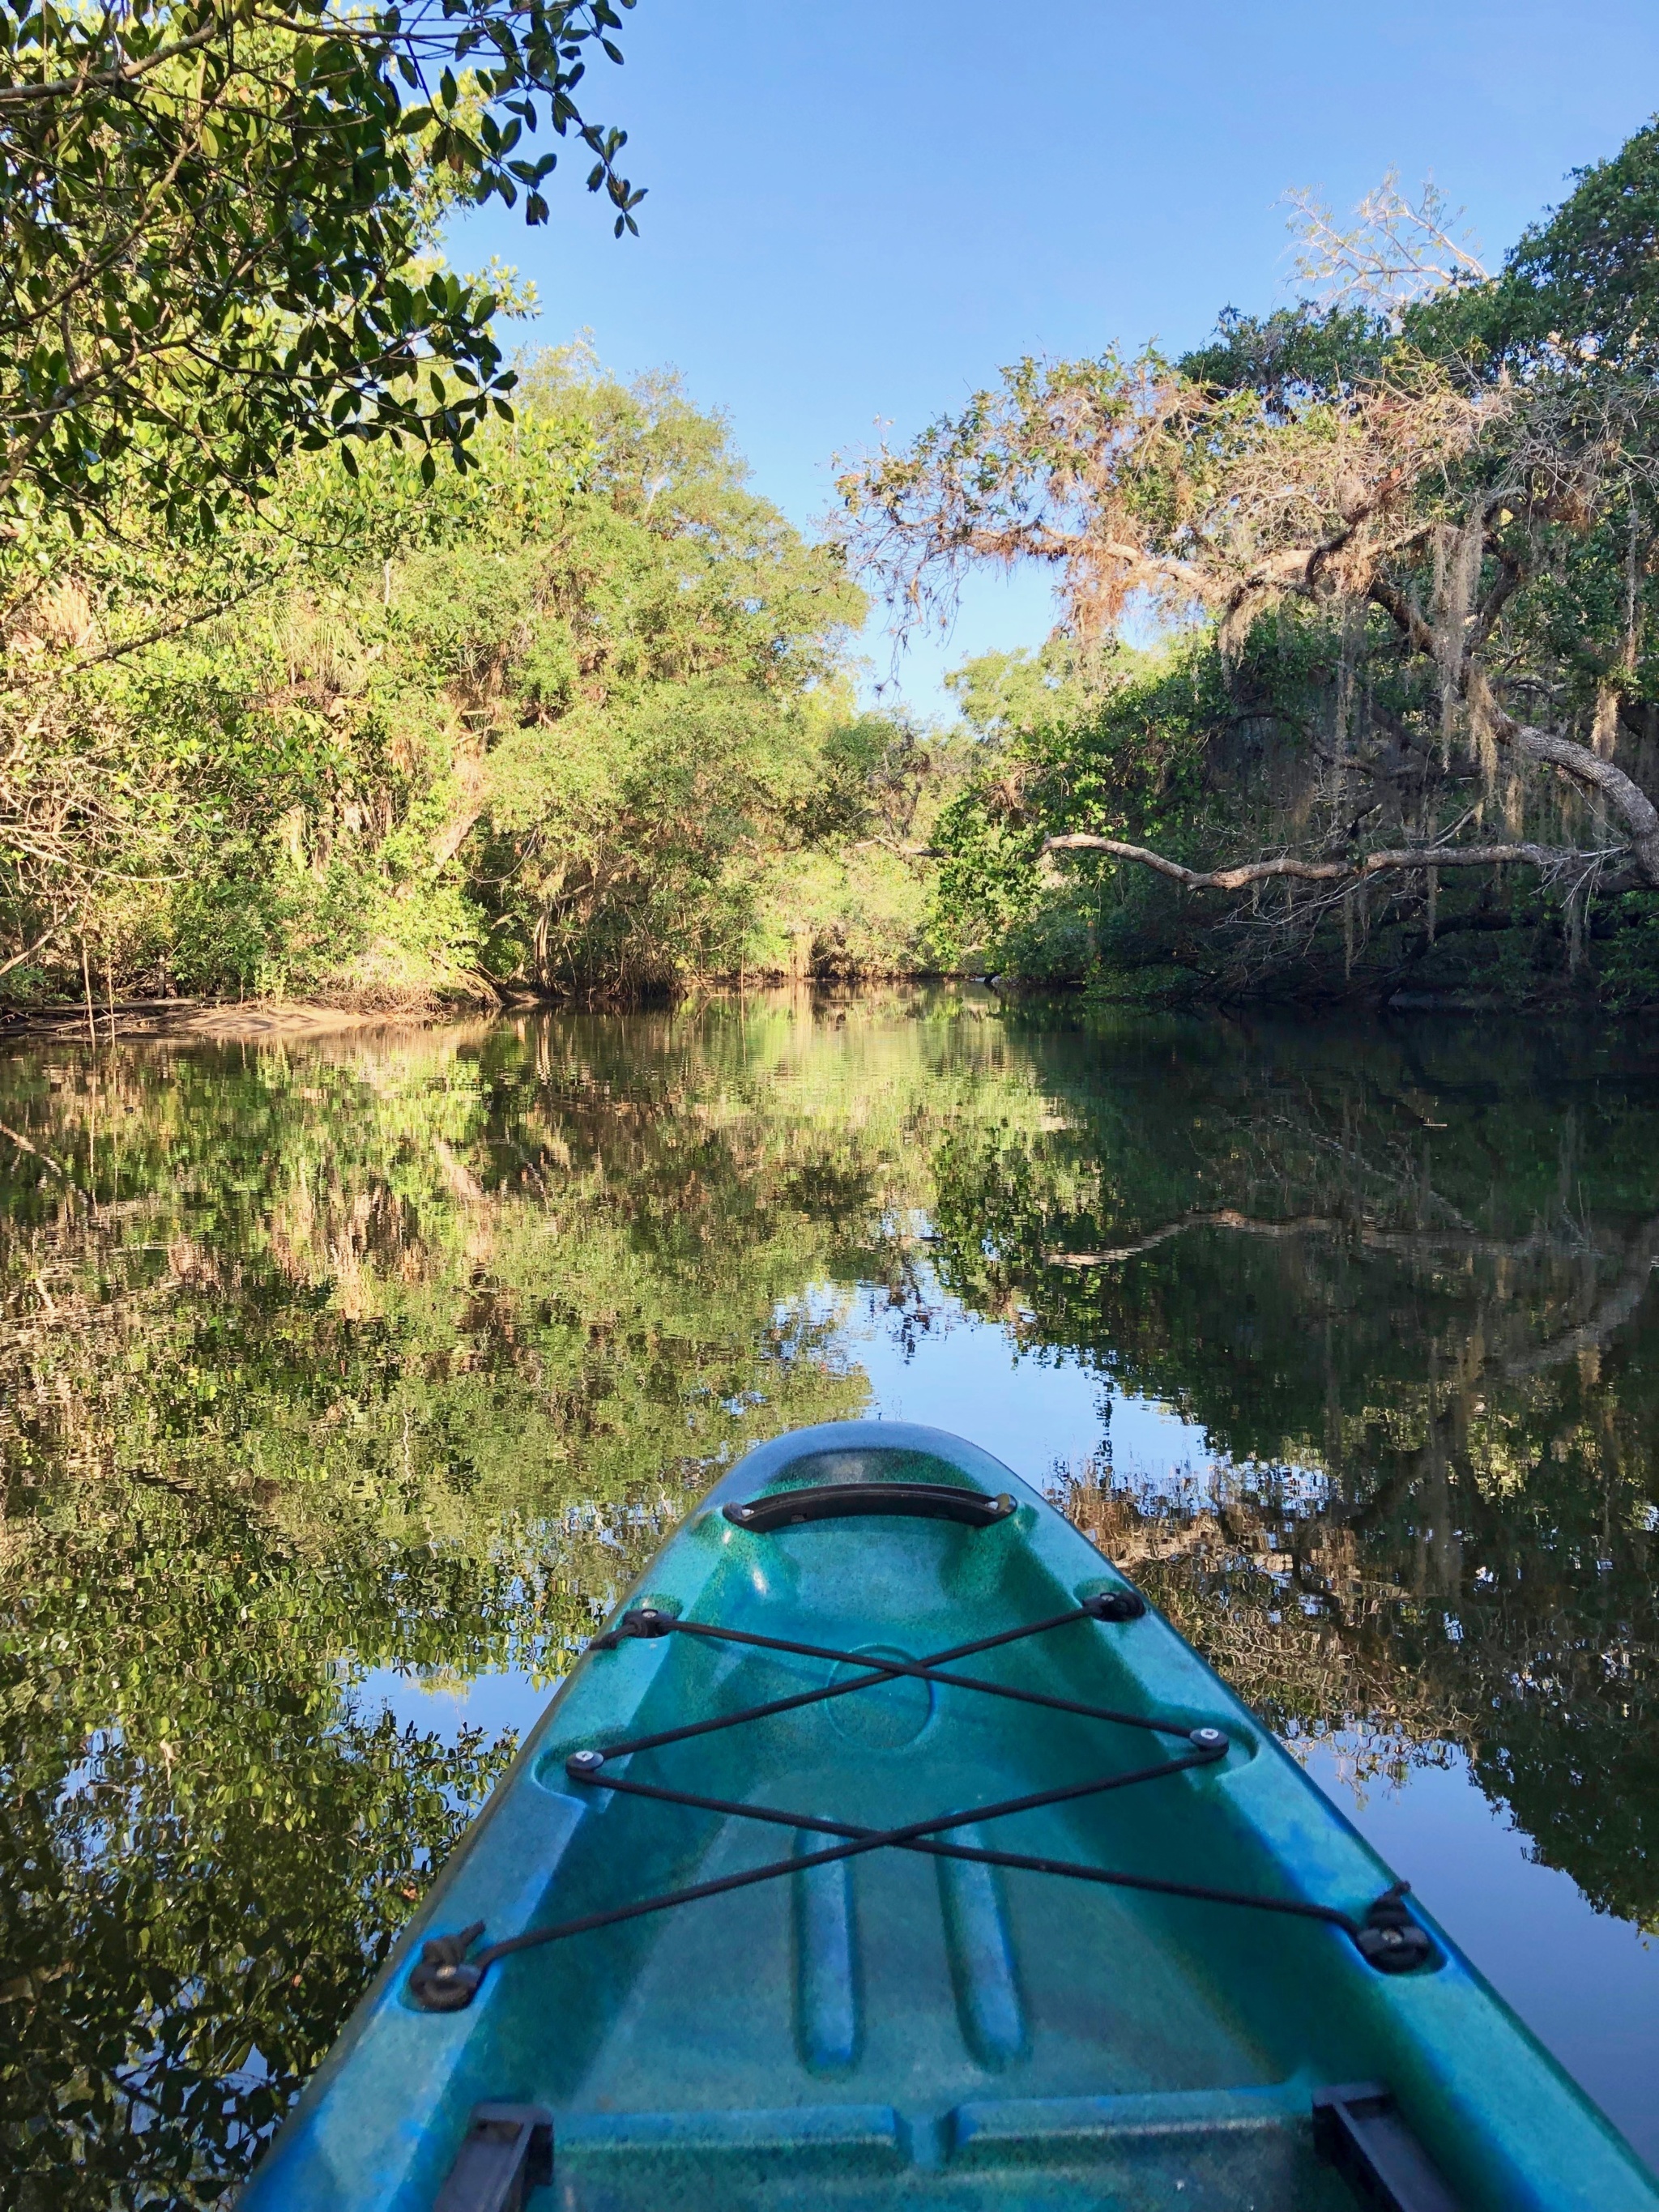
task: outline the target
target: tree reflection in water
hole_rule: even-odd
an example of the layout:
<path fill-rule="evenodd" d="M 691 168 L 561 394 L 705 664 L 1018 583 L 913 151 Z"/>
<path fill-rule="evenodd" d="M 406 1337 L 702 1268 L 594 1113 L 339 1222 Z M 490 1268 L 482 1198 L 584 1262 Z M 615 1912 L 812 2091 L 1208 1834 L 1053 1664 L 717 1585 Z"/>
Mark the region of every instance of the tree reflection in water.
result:
<path fill-rule="evenodd" d="M 1538 1033 L 1432 1030 L 1373 1036 L 1139 1024 L 1031 1043 L 1070 1127 L 1034 1146 L 998 1131 L 954 1137 L 939 1166 L 945 1280 L 969 1306 L 1018 1308 L 1028 1338 L 1097 1362 L 1124 1389 L 1163 1400 L 1206 1431 L 1221 1466 L 1205 1496 L 1139 1490 L 1101 1465 L 1072 1470 L 1060 1488 L 1073 1511 L 1283 1733 L 1346 1731 L 1382 1766 L 1425 1744 L 1461 1747 L 1482 1785 L 1597 1906 L 1659 1928 L 1658 1592 L 1653 1573 L 1659 1487 L 1659 1338 L 1648 1289 L 1659 1256 L 1659 1054 L 1617 1038 L 1588 1048 Z"/>
<path fill-rule="evenodd" d="M 721 1003 L 672 1015 L 561 1017 L 292 1050 L 51 1045 L 2 1066 L 0 1728 L 9 1814 L 0 1830 L 6 2051 L 0 2057 L 0 2194 L 22 2207 L 216 2201 L 318 2057 L 511 1747 L 398 1728 L 355 1687 L 385 1668 L 456 1683 L 510 1665 L 550 1682 L 672 1522 L 734 1451 L 780 1427 L 856 1411 L 866 1392 L 838 1324 L 854 1284 L 872 1285 L 899 1333 L 925 1334 L 942 1287 L 1033 1352 L 1070 1355 L 1205 1428 L 1218 1472 L 1196 1491 L 1146 1486 L 1103 1456 L 1054 1472 L 1064 1502 L 1286 1735 L 1344 1730 L 1379 1765 L 1454 1751 L 1595 1905 L 1655 1927 L 1655 1323 L 1646 1293 L 1659 1249 L 1659 1055 L 1618 1038 L 1576 1048 L 1537 1030 L 1347 1034 L 1000 1012 L 981 994 Z"/>

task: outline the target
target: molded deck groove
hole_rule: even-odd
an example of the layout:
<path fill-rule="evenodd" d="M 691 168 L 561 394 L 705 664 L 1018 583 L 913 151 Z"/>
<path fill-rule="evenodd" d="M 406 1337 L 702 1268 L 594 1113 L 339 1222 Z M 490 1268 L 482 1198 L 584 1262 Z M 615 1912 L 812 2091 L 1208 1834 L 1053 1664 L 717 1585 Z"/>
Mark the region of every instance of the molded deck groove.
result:
<path fill-rule="evenodd" d="M 1269 2087 L 1048 2099 L 1018 2098 L 971 2100 L 957 2107 L 949 2118 L 952 2160 L 1001 2164 L 1023 2156 L 1048 2160 L 1095 2146 L 1271 2133 L 1285 2130 L 1310 2134 L 1310 2093 L 1298 2082 Z"/>
<path fill-rule="evenodd" d="M 999 2069 L 1024 2054 L 1028 2039 L 1000 1880 L 996 1869 L 970 1862 L 941 1859 L 936 1862 L 940 1903 L 957 2014 L 965 2043 L 982 2065 Z M 983 1848 L 984 1838 L 976 1826 L 959 1830 L 959 1840 L 972 1848 Z"/>
<path fill-rule="evenodd" d="M 833 2171 L 894 2172 L 910 2162 L 902 2122 L 892 2107 L 878 2105 L 830 2105 L 769 2109 L 653 2112 L 579 2113 L 559 2119 L 556 2130 L 555 2173 L 616 2160 L 629 2166 L 682 2165 L 690 2174 L 712 2161 L 717 2168 L 753 2159 L 769 2167 L 826 2166 Z"/>
<path fill-rule="evenodd" d="M 803 2064 L 814 2073 L 842 2073 L 856 2063 L 860 2039 L 853 1893 L 854 1870 L 851 1862 L 806 1867 L 793 1876 L 797 2042 Z M 796 1835 L 795 1851 L 801 1856 L 822 1848 L 823 1837 L 803 1830 Z"/>

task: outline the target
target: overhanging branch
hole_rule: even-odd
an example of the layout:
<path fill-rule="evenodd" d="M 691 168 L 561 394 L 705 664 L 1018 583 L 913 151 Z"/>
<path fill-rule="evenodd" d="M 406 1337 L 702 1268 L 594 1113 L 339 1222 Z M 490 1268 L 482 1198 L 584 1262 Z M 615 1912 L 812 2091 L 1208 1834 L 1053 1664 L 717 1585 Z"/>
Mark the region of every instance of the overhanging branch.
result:
<path fill-rule="evenodd" d="M 1080 832 L 1047 837 L 1039 857 L 1061 852 L 1098 851 L 1119 860 L 1135 862 L 1193 890 L 1238 890 L 1263 881 L 1281 878 L 1330 885 L 1364 880 L 1386 872 L 1521 863 L 1550 872 L 1588 872 L 1622 856 L 1627 848 L 1622 845 L 1588 850 L 1519 842 L 1477 846 L 1415 848 L 1379 850 L 1354 859 L 1306 860 L 1287 855 L 1211 871 L 1194 870 L 1139 845 Z"/>

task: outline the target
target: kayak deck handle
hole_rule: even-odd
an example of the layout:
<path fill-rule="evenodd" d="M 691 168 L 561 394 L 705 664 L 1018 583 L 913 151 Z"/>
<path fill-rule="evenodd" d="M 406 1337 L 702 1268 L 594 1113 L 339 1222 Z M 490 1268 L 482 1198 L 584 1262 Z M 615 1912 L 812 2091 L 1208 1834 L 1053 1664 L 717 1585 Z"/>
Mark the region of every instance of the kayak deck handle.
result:
<path fill-rule="evenodd" d="M 775 1492 L 726 1505 L 723 1516 L 733 1525 L 760 1534 L 799 1523 L 849 1517 L 898 1516 L 945 1520 L 975 1528 L 987 1528 L 1013 1515 L 1017 1503 L 1009 1493 L 988 1494 L 951 1485 L 896 1481 L 833 1484 Z"/>

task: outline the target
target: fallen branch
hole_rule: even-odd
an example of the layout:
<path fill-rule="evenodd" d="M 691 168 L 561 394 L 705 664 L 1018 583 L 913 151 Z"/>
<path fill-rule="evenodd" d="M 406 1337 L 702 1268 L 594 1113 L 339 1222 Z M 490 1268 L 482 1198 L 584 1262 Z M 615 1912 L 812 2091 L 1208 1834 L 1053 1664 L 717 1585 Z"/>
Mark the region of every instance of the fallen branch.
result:
<path fill-rule="evenodd" d="M 1601 1346 L 1633 1318 L 1646 1297 L 1652 1273 L 1659 1267 L 1659 1218 L 1644 1224 L 1632 1237 L 1625 1270 L 1585 1321 L 1528 1354 L 1506 1360 L 1504 1371 L 1513 1379 L 1537 1373 Z"/>
<path fill-rule="evenodd" d="M 1099 851 L 1116 859 L 1137 862 L 1190 889 L 1237 890 L 1264 880 L 1285 878 L 1328 884 L 1356 882 L 1388 872 L 1522 863 L 1554 872 L 1571 867 L 1587 872 L 1622 856 L 1628 848 L 1622 845 L 1586 851 L 1578 848 L 1547 847 L 1527 842 L 1480 846 L 1385 849 L 1353 860 L 1310 860 L 1285 856 L 1211 871 L 1196 871 L 1145 848 L 1120 840 L 1079 832 L 1047 837 L 1038 858 L 1059 852 Z"/>
<path fill-rule="evenodd" d="M 79 908 L 75 913 L 52 926 L 46 933 L 21 951 L 0 963 L 0 976 L 18 967 L 25 964 L 54 939 L 70 927 L 76 918 Z"/>

